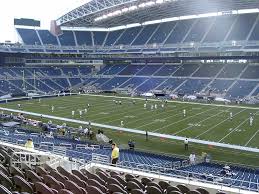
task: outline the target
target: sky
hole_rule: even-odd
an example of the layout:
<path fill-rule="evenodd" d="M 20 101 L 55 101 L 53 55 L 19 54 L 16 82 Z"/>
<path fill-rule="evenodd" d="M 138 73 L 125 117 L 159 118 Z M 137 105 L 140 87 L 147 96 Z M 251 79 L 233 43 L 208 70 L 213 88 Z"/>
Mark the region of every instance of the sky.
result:
<path fill-rule="evenodd" d="M 9 41 L 16 42 L 18 39 L 13 23 L 14 18 L 27 18 L 39 20 L 41 21 L 41 27 L 45 29 L 50 29 L 50 21 L 56 19 L 75 8 L 87 2 L 87 0 L 0 0 L 0 42 Z"/>

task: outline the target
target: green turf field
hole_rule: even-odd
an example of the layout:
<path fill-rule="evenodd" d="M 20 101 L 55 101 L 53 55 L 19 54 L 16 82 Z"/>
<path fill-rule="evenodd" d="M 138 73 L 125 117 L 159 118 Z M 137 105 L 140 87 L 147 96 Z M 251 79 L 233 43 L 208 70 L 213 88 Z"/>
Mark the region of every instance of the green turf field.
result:
<path fill-rule="evenodd" d="M 124 127 L 129 128 L 155 132 L 212 141 L 217 142 L 233 144 L 252 147 L 259 147 L 259 107 L 234 107 L 226 106 L 206 105 L 187 103 L 169 102 L 162 108 L 163 101 L 148 101 L 146 110 L 144 107 L 145 99 L 136 99 L 134 105 L 132 99 L 120 98 L 115 98 L 111 96 L 100 96 L 78 95 L 72 96 L 53 98 L 47 98 L 39 100 L 21 101 L 11 102 L 7 104 L 1 104 L 0 106 L 9 108 L 18 109 L 17 104 L 22 104 L 22 110 L 43 114 L 75 119 L 114 126 L 120 126 L 122 120 L 124 123 Z M 154 138 L 154 144 L 145 144 L 145 138 L 140 135 L 130 134 L 121 134 L 117 131 L 107 130 L 107 134 L 113 138 L 126 144 L 127 139 L 132 138 L 139 142 L 141 148 L 157 151 L 174 153 L 178 154 L 182 151 L 169 151 L 168 144 L 174 143 L 176 149 L 176 144 L 182 144 L 169 140 L 162 140 L 158 138 Z M 250 113 L 255 114 L 252 127 L 249 124 L 249 119 Z M 196 149 L 208 149 L 205 145 L 196 145 Z M 158 108 L 151 110 L 150 106 L 156 104 Z M 233 120 L 228 119 L 231 111 L 233 114 Z M 123 102 L 121 105 L 115 103 L 114 100 Z M 257 158 L 256 154 L 248 153 L 252 157 Z M 79 112 L 81 110 L 84 112 L 80 119 Z M 186 116 L 184 117 L 183 112 L 184 108 L 186 111 Z M 75 116 L 72 118 L 72 111 L 75 111 Z M 51 110 L 51 106 L 55 107 L 54 111 Z M 218 149 L 219 156 L 222 149 Z M 90 104 L 90 108 L 87 108 L 87 103 Z M 154 147 L 159 145 L 160 148 Z M 244 162 L 239 160 L 237 162 Z M 87 113 L 83 110 L 86 109 Z M 233 150 L 229 152 L 233 153 Z"/>

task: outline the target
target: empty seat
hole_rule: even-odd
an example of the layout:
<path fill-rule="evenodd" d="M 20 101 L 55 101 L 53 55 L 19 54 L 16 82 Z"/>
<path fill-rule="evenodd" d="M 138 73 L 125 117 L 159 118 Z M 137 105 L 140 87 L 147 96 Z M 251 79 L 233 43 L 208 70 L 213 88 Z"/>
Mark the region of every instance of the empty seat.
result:
<path fill-rule="evenodd" d="M 31 194 L 33 193 L 33 189 L 31 185 L 23 178 L 17 175 L 16 174 L 13 178 L 14 183 L 19 192 L 27 192 Z"/>
<path fill-rule="evenodd" d="M 2 185 L 0 185 L 0 193 L 3 194 L 12 194 L 12 192 L 10 192 L 7 188 Z"/>
<path fill-rule="evenodd" d="M 98 182 L 97 180 L 93 179 L 89 179 L 87 182 L 88 185 L 90 186 L 94 186 L 98 188 L 103 192 L 107 192 L 107 191 L 106 187 Z"/>
<path fill-rule="evenodd" d="M 10 166 L 9 171 L 10 169 L 10 174 L 13 176 L 17 175 L 23 178 L 25 178 L 25 177 L 22 171 L 16 167 L 12 166 Z"/>
<path fill-rule="evenodd" d="M 52 167 L 45 163 L 44 162 L 43 167 L 44 169 L 49 172 L 55 169 L 52 168 Z"/>
<path fill-rule="evenodd" d="M 0 183 L 5 187 L 10 190 L 13 188 L 13 184 L 11 180 L 3 173 L 0 171 Z"/>
<path fill-rule="evenodd" d="M 200 192 L 196 190 L 191 190 L 193 191 L 189 191 L 188 194 L 202 194 Z"/>
<path fill-rule="evenodd" d="M 127 182 L 127 183 L 126 187 L 128 191 L 130 191 L 134 189 L 140 189 L 141 191 L 141 189 L 138 184 L 132 181 L 131 181 Z"/>
<path fill-rule="evenodd" d="M 73 174 L 70 174 L 69 176 L 69 180 L 73 181 L 75 183 L 79 186 L 83 188 L 85 188 L 87 185 L 85 181 L 80 179 L 79 177 Z"/>
<path fill-rule="evenodd" d="M 86 182 L 88 179 L 86 175 L 85 175 L 80 171 L 76 170 L 72 170 L 72 173 L 77 176 L 82 180 Z"/>
<path fill-rule="evenodd" d="M 35 185 L 36 193 L 39 194 L 55 194 L 55 192 L 50 188 L 48 186 L 41 182 L 36 182 Z"/>
<path fill-rule="evenodd" d="M 6 167 L 1 164 L 0 165 L 0 171 L 1 171 L 7 176 L 9 176 L 9 173 Z"/>
<path fill-rule="evenodd" d="M 177 184 L 177 188 L 179 188 L 182 193 L 187 193 L 191 190 L 189 188 L 182 184 L 178 185 Z"/>
<path fill-rule="evenodd" d="M 147 183 L 148 184 L 146 185 L 150 187 L 151 186 L 155 187 L 161 191 L 162 193 L 163 191 L 163 190 L 160 186 L 160 185 L 155 182 L 151 182 Z"/>
<path fill-rule="evenodd" d="M 96 187 L 92 186 L 88 186 L 87 188 L 87 192 L 90 194 L 106 194 L 104 193 L 99 189 Z"/>
<path fill-rule="evenodd" d="M 132 178 L 131 181 L 136 183 L 136 185 L 137 183 L 139 187 L 143 190 L 145 190 L 145 186 L 137 179 L 136 178 Z"/>
<path fill-rule="evenodd" d="M 141 183 L 146 186 L 148 182 L 152 182 L 152 180 L 148 178 L 144 177 L 141 179 Z"/>
<path fill-rule="evenodd" d="M 113 178 L 114 178 L 120 182 L 124 187 L 127 185 L 127 182 L 121 177 L 117 175 L 113 176 Z"/>
<path fill-rule="evenodd" d="M 121 184 L 118 180 L 112 177 L 110 177 L 107 181 L 108 186 L 110 184 L 114 184 L 120 186 L 122 188 L 126 187 L 125 186 Z"/>
<path fill-rule="evenodd" d="M 55 170 L 52 171 L 50 171 L 50 175 L 52 176 L 57 180 L 63 183 L 67 180 L 69 179 L 57 171 Z"/>
<path fill-rule="evenodd" d="M 59 190 L 58 194 L 75 194 L 70 191 L 66 189 L 63 189 Z"/>
<path fill-rule="evenodd" d="M 158 183 L 160 187 L 161 187 L 163 191 L 167 189 L 170 185 L 168 182 L 164 181 L 159 181 L 159 183 Z"/>
<path fill-rule="evenodd" d="M 58 181 L 53 177 L 50 175 L 46 175 L 43 177 L 44 179 L 45 184 L 51 188 L 55 189 L 56 190 L 60 190 L 65 188 L 64 184 L 63 183 Z"/>
<path fill-rule="evenodd" d="M 105 181 L 98 176 L 99 175 L 93 174 L 89 174 L 88 177 L 89 179 L 93 179 L 97 180 L 100 184 L 105 185 Z"/>
<path fill-rule="evenodd" d="M 85 191 L 86 190 L 80 187 L 75 183 L 73 181 L 67 180 L 66 180 L 64 184 L 65 185 L 65 189 L 66 189 L 74 193 L 75 194 L 87 194 L 87 192 Z"/>
<path fill-rule="evenodd" d="M 123 194 L 127 194 L 127 192 L 122 188 L 118 185 L 114 184 L 109 184 L 107 187 L 110 193 L 113 193 L 118 192 Z"/>
<path fill-rule="evenodd" d="M 70 175 L 70 173 L 62 167 L 60 166 L 58 166 L 57 169 L 57 171 L 63 175 L 64 176 L 69 177 Z"/>
<path fill-rule="evenodd" d="M 209 193 L 206 189 L 202 188 L 197 188 L 196 190 L 198 191 L 202 194 L 209 194 Z"/>
<path fill-rule="evenodd" d="M 136 177 L 134 177 L 134 176 L 130 174 L 126 174 L 125 177 L 125 179 L 127 182 Z"/>
<path fill-rule="evenodd" d="M 140 189 L 133 189 L 131 192 L 131 194 L 145 194 L 145 192 Z"/>
<path fill-rule="evenodd" d="M 28 180 L 29 181 L 34 183 L 38 182 L 42 182 L 44 180 L 42 178 L 33 171 L 31 170 L 27 170 L 26 172 L 26 176 Z"/>
<path fill-rule="evenodd" d="M 167 187 L 167 193 L 169 193 L 173 191 L 176 191 L 181 192 L 181 191 L 178 187 L 172 186 L 171 185 Z"/>
<path fill-rule="evenodd" d="M 36 167 L 36 172 L 39 176 L 43 177 L 44 175 L 48 175 L 48 173 L 43 167 L 39 166 Z"/>
<path fill-rule="evenodd" d="M 147 194 L 162 194 L 162 191 L 158 188 L 154 186 L 149 186 L 145 189 L 147 190 Z"/>

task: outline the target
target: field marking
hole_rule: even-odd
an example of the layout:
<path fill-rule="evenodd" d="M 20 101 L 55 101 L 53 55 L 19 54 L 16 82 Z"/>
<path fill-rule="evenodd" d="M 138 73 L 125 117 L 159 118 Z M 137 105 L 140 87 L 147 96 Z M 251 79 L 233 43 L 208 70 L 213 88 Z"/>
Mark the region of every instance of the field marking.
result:
<path fill-rule="evenodd" d="M 144 124 L 140 126 L 137 127 L 139 128 L 149 125 L 153 123 L 156 123 L 155 119 L 154 121 L 153 121 L 149 123 Z M 165 119 L 167 119 L 178 115 L 182 114 L 182 112 L 180 113 L 174 114 L 164 118 Z M 183 110 L 181 109 L 188 107 L 186 106 L 184 107 L 182 107 L 176 110 Z M 171 110 L 174 111 L 175 111 L 175 109 Z M 171 112 L 170 110 L 169 112 Z M 163 113 L 165 113 L 164 111 Z M 160 114 L 162 114 L 161 112 Z"/>
<path fill-rule="evenodd" d="M 188 119 L 199 115 L 210 111 L 214 109 L 215 109 L 217 108 L 213 108 L 209 109 L 205 111 L 200 112 L 197 114 L 187 117 L 186 117 L 183 119 L 177 121 L 165 126 L 152 131 L 152 132 L 156 132 L 167 127 L 172 125 L 183 121 Z"/>
<path fill-rule="evenodd" d="M 223 112 L 219 111 L 218 113 L 206 118 L 202 120 L 195 124 L 199 124 L 213 117 L 217 116 Z M 193 127 L 194 126 L 189 126 L 181 130 L 174 133 L 172 134 L 176 135 L 181 132 Z M 231 108 L 227 109 L 228 110 Z"/>
<path fill-rule="evenodd" d="M 169 100 L 168 102 L 172 103 L 187 104 L 192 104 L 206 106 L 213 106 L 222 107 L 237 108 L 248 109 L 259 110 L 259 108 L 255 107 L 242 106 L 234 105 L 229 105 L 213 104 L 208 104 L 196 102 L 187 102 L 175 101 Z M 133 99 L 145 101 L 145 99 L 144 98 L 134 97 L 126 97 L 112 96 L 102 95 L 86 94 L 80 94 L 80 95 L 100 97 L 113 98 L 129 99 Z M 160 101 L 162 100 L 154 99 L 148 99 L 148 101 Z"/>
<path fill-rule="evenodd" d="M 228 118 L 220 122 L 212 127 L 211 127 L 205 131 L 195 137 L 196 138 L 197 138 L 206 133 L 210 131 L 216 127 L 220 125 L 230 119 Z M 240 111 L 233 115 L 233 117 L 246 110 L 247 109 L 244 109 Z"/>
<path fill-rule="evenodd" d="M 237 129 L 241 126 L 250 119 L 249 118 L 249 117 L 246 119 L 235 128 L 231 131 L 224 137 L 221 139 L 219 139 L 221 140 L 217 142 L 220 142 L 231 134 L 237 130 L 235 129 Z M 257 114 L 259 111 L 258 111 L 254 114 Z"/>
<path fill-rule="evenodd" d="M 18 113 L 22 113 L 24 114 L 38 117 L 51 119 L 63 121 L 80 124 L 84 124 L 88 125 L 90 123 L 89 122 L 61 117 L 54 116 L 50 115 L 42 114 L 14 109 L 0 107 L 0 110 L 13 112 Z M 207 145 L 216 146 L 226 148 L 230 148 L 232 149 L 245 151 L 259 153 L 259 149 L 257 148 L 248 147 L 223 143 L 210 141 L 195 139 L 189 138 L 189 142 L 190 142 Z M 144 135 L 147 133 L 145 132 L 146 131 L 127 128 L 118 127 L 114 126 L 101 124 L 97 123 L 91 123 L 92 125 L 97 127 L 106 128 L 119 131 L 123 131 L 127 132 L 140 134 Z M 185 140 L 185 137 L 171 135 L 158 133 L 149 132 L 149 135 L 152 136 L 160 138 L 171 139 L 182 141 Z"/>
<path fill-rule="evenodd" d="M 246 143 L 244 146 L 247 146 L 255 136 L 259 133 L 259 128 L 254 134 Z"/>

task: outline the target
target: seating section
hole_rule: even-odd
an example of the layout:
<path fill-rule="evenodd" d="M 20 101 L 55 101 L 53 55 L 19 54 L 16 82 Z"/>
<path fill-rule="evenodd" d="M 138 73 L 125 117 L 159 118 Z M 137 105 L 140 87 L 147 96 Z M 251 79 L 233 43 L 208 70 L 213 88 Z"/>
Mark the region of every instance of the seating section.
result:
<path fill-rule="evenodd" d="M 237 81 L 232 88 L 228 91 L 227 95 L 231 97 L 232 98 L 240 97 L 241 98 L 250 94 L 255 87 L 257 86 L 258 82 L 256 81 L 247 81 L 239 80 L 241 81 Z"/>
<path fill-rule="evenodd" d="M 17 31 L 20 35 L 22 39 L 24 44 L 29 45 L 41 45 L 41 43 L 35 30 L 31 29 L 25 29 L 17 28 Z"/>
<path fill-rule="evenodd" d="M 241 78 L 250 79 L 259 79 L 259 65 L 254 66 L 250 65 L 243 73 L 241 76 Z"/>

